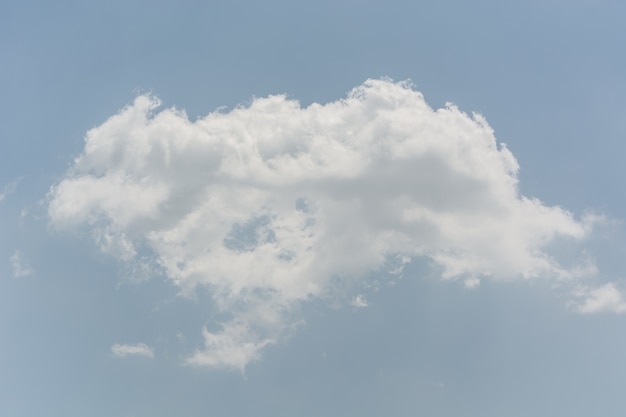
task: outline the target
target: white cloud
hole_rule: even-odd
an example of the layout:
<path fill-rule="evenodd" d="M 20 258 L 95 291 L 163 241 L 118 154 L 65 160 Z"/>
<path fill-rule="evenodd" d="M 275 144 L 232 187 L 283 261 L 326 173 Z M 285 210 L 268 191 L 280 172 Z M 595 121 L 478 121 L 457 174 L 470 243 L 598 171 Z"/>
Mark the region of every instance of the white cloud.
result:
<path fill-rule="evenodd" d="M 351 305 L 354 307 L 367 307 L 368 305 L 366 298 L 361 294 L 359 294 L 351 300 Z"/>
<path fill-rule="evenodd" d="M 154 353 L 153 348 L 143 343 L 139 343 L 134 345 L 124 344 L 114 344 L 111 348 L 112 353 L 117 357 L 124 358 L 130 356 L 135 356 L 146 357 L 151 359 L 154 358 Z"/>
<path fill-rule="evenodd" d="M 166 275 L 187 294 L 202 286 L 210 290 L 215 304 L 227 318 L 220 333 L 205 332 L 205 346 L 190 357 L 187 363 L 240 369 L 259 356 L 261 348 L 278 341 L 298 324 L 297 305 L 313 298 L 336 296 L 376 271 L 400 275 L 405 264 L 415 257 L 431 259 L 445 278 L 463 278 L 473 286 L 473 277 L 506 279 L 545 277 L 572 278 L 581 267 L 564 268 L 544 250 L 555 238 L 580 240 L 590 233 L 589 221 L 575 219 L 568 211 L 519 194 L 516 159 L 503 143 L 499 145 L 483 116 L 465 114 L 452 105 L 434 111 L 409 84 L 370 79 L 341 100 L 302 108 L 298 102 L 280 95 L 252 100 L 251 105 L 226 112 L 215 112 L 194 122 L 174 108 L 157 111 L 158 99 L 144 95 L 86 135 L 84 149 L 63 180 L 50 190 L 48 209 L 51 225 L 58 229 L 86 226 L 101 249 L 112 256 Z"/>
<path fill-rule="evenodd" d="M 243 373 L 246 365 L 258 359 L 260 355 L 260 351 L 266 346 L 274 343 L 274 340 L 268 339 L 258 339 L 251 330 L 246 322 L 235 322 L 222 325 L 222 331 L 215 333 L 211 333 L 207 329 L 203 329 L 203 334 L 205 342 L 205 346 L 203 350 L 198 350 L 186 360 L 186 364 L 205 366 L 217 368 L 229 368 L 238 369 Z"/>
<path fill-rule="evenodd" d="M 23 257 L 24 256 L 17 249 L 11 257 L 10 256 L 10 261 L 14 276 L 15 278 L 25 277 L 33 274 L 34 271 Z"/>
<path fill-rule="evenodd" d="M 480 286 L 480 279 L 476 277 L 469 277 L 464 280 L 464 286 L 469 289 L 478 288 L 476 287 Z"/>
<path fill-rule="evenodd" d="M 576 291 L 575 295 L 583 299 L 577 307 L 578 311 L 582 313 L 600 313 L 605 312 L 622 313 L 626 312 L 626 303 L 620 290 L 612 283 L 608 283 L 595 289 L 583 288 Z"/>

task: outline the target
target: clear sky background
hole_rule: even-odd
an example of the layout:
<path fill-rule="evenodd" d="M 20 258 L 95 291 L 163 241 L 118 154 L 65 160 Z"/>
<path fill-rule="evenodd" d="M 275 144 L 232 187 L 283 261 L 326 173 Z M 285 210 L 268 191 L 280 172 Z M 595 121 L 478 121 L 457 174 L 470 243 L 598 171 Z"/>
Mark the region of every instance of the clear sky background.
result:
<path fill-rule="evenodd" d="M 626 351 L 624 280 L 626 197 L 623 185 L 626 126 L 626 5 L 619 1 L 318 1 L 134 2 L 6 1 L 0 4 L 0 396 L 0 416 L 129 417 L 176 416 L 621 416 L 625 407 Z M 162 101 L 150 110 L 149 98 Z"/>

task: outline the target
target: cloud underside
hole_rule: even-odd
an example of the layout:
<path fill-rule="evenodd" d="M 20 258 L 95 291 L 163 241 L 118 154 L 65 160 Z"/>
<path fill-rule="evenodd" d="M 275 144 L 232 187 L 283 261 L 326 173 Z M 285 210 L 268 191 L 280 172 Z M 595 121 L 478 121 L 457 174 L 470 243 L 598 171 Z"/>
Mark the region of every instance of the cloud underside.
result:
<path fill-rule="evenodd" d="M 189 364 L 243 369 L 264 347 L 277 342 L 298 324 L 297 307 L 306 300 L 338 296 L 376 274 L 399 274 L 406 263 L 415 258 L 429 259 L 446 279 L 462 278 L 468 287 L 476 287 L 482 278 L 504 280 L 539 277 L 568 278 L 585 273 L 585 266 L 563 267 L 544 250 L 555 239 L 583 239 L 589 232 L 589 224 L 566 211 L 520 195 L 517 176 L 518 164 L 510 151 L 497 141 L 483 116 L 465 114 L 452 104 L 434 111 L 409 84 L 370 79 L 339 101 L 305 107 L 281 95 L 255 99 L 249 105 L 190 121 L 183 112 L 172 108 L 158 111 L 159 100 L 145 95 L 86 134 L 84 150 L 49 196 L 49 220 L 56 229 L 86 228 L 102 251 L 136 266 L 138 272 L 163 274 L 188 294 L 200 287 L 209 289 L 215 305 L 225 318 L 219 331 L 204 330 L 205 345 L 187 358 Z M 348 294 L 345 302 L 366 305 L 364 297 Z"/>

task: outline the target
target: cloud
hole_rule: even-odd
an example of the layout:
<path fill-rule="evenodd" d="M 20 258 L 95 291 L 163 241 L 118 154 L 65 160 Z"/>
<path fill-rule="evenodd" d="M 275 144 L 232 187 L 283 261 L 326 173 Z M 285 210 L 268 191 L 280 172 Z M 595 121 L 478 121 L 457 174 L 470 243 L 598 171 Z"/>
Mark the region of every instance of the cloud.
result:
<path fill-rule="evenodd" d="M 470 277 L 464 280 L 464 286 L 469 289 L 476 288 L 479 286 L 480 286 L 480 279 L 474 276 L 475 277 Z"/>
<path fill-rule="evenodd" d="M 152 359 L 154 358 L 154 353 L 153 349 L 149 346 L 143 343 L 133 344 L 135 345 L 121 344 L 114 344 L 111 348 L 112 353 L 117 357 L 124 358 L 130 356 L 135 356 L 146 357 Z"/>
<path fill-rule="evenodd" d="M 11 182 L 4 187 L 0 193 L 0 202 L 1 202 L 7 198 L 10 194 L 14 192 L 22 178 L 21 177 Z"/>
<path fill-rule="evenodd" d="M 626 303 L 619 289 L 611 282 L 594 289 L 583 288 L 576 291 L 575 295 L 583 299 L 581 303 L 577 307 L 578 311 L 585 314 L 594 313 L 610 312 L 617 313 L 622 313 L 626 312 Z"/>
<path fill-rule="evenodd" d="M 25 277 L 33 274 L 34 270 L 30 266 L 23 257 L 20 251 L 16 250 L 12 256 L 10 257 L 10 261 L 13 272 L 15 278 Z"/>
<path fill-rule="evenodd" d="M 399 275 L 411 258 L 429 259 L 445 279 L 463 279 L 470 288 L 483 279 L 507 280 L 546 277 L 565 279 L 577 276 L 580 266 L 565 267 L 546 251 L 547 245 L 562 239 L 578 241 L 590 234 L 592 219 L 577 219 L 567 210 L 519 194 L 517 161 L 505 145 L 496 141 L 492 130 L 482 115 L 465 113 L 450 104 L 435 111 L 410 84 L 370 79 L 339 101 L 305 107 L 282 95 L 255 99 L 248 105 L 190 121 L 184 112 L 173 108 L 159 110 L 159 99 L 140 95 L 133 103 L 85 135 L 85 147 L 62 180 L 52 188 L 47 199 L 50 225 L 58 230 L 84 228 L 103 252 L 148 271 L 168 277 L 186 295 L 200 288 L 208 289 L 223 319 L 221 332 L 204 331 L 205 345 L 187 358 L 189 364 L 240 369 L 258 357 L 262 349 L 281 340 L 299 324 L 298 307 L 302 302 L 333 297 L 354 299 L 353 289 L 375 274 Z"/>
<path fill-rule="evenodd" d="M 206 366 L 216 368 L 230 368 L 237 369 L 243 372 L 247 364 L 258 359 L 262 348 L 274 341 L 270 339 L 260 339 L 252 332 L 247 323 L 243 322 L 236 322 L 223 325 L 222 331 L 218 333 L 211 333 L 207 329 L 203 329 L 203 333 L 205 344 L 204 349 L 198 350 L 184 362 L 189 365 L 195 365 Z"/>
<path fill-rule="evenodd" d="M 350 303 L 353 307 L 367 307 L 368 305 L 366 298 L 361 294 L 359 294 L 353 298 Z"/>

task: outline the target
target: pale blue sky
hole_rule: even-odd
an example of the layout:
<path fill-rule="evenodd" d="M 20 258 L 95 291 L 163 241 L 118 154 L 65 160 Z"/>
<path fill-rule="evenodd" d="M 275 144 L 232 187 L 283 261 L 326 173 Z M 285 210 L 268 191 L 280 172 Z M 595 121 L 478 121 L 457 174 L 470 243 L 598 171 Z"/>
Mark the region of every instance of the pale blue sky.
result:
<path fill-rule="evenodd" d="M 623 187 L 626 120 L 625 4 L 618 1 L 548 1 L 452 1 L 184 2 L 143 1 L 77 2 L 10 1 L 0 4 L 0 207 L 0 415 L 19 417 L 45 416 L 145 417 L 226 415 L 243 416 L 622 416 L 626 368 L 625 305 L 620 298 L 626 285 L 624 275 L 626 201 Z M 434 109 L 452 101 L 464 112 L 480 112 L 519 162 L 520 193 L 571 212 L 578 222 L 590 209 L 609 218 L 582 241 L 551 240 L 545 252 L 567 267 L 586 257 L 597 267 L 597 273 L 563 283 L 548 269 L 531 279 L 493 276 L 471 290 L 464 285 L 465 276 L 443 281 L 443 266 L 427 256 L 405 266 L 402 279 L 383 277 L 379 290 L 371 289 L 377 273 L 367 271 L 347 297 L 362 295 L 368 306 L 360 308 L 338 297 L 315 297 L 295 303 L 284 326 L 294 325 L 244 367 L 246 372 L 185 363 L 192 353 L 203 349 L 202 327 L 215 333 L 231 311 L 219 311 L 210 288 L 198 288 L 187 298 L 180 296 L 180 288 L 163 273 L 139 283 L 127 263 L 101 250 L 91 237 L 100 230 L 89 225 L 69 230 L 58 227 L 49 211 L 48 191 L 69 177 L 66 172 L 84 148 L 83 136 L 145 92 L 159 97 L 165 108 L 185 109 L 192 122 L 225 105 L 225 111 L 270 94 L 282 94 L 303 104 L 336 102 L 371 77 L 411 81 Z M 596 313 L 585 314 L 584 299 L 605 284 L 614 289 Z M 142 342 L 151 352 L 116 356 L 113 345 L 138 346 Z"/>

